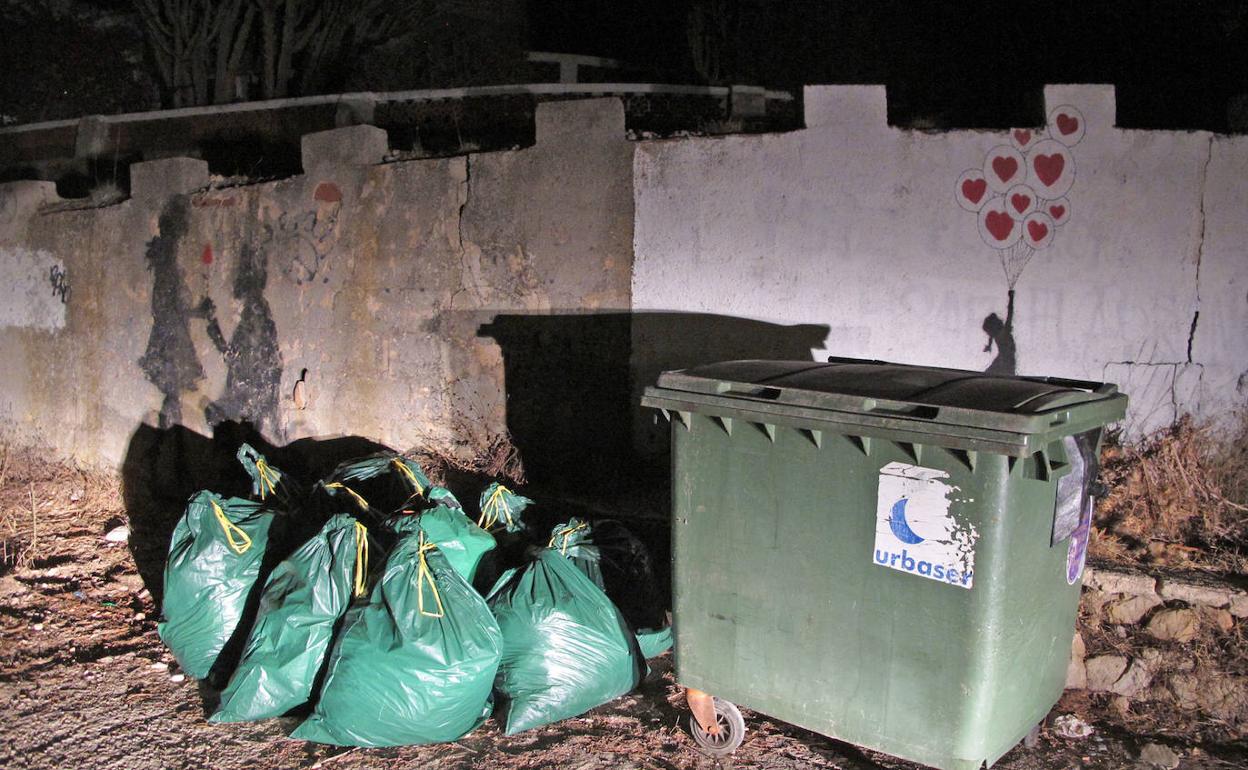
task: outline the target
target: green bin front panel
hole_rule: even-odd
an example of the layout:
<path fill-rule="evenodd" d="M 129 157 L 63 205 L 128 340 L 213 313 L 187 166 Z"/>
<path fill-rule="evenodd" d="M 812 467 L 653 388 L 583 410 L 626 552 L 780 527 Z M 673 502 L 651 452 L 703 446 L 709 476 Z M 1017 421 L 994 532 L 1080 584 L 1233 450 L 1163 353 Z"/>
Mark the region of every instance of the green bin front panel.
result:
<path fill-rule="evenodd" d="M 834 738 L 940 768 L 975 768 L 1000 758 L 1045 716 L 1062 692 L 1081 586 L 1067 582 L 1068 539 L 1050 545 L 1058 474 L 1040 457 L 1024 458 L 754 423 L 687 412 L 673 416 L 673 590 L 677 678 L 681 684 L 721 696 L 742 706 Z M 880 470 L 893 463 L 948 473 L 949 514 L 975 529 L 970 589 L 877 564 L 875 551 Z"/>

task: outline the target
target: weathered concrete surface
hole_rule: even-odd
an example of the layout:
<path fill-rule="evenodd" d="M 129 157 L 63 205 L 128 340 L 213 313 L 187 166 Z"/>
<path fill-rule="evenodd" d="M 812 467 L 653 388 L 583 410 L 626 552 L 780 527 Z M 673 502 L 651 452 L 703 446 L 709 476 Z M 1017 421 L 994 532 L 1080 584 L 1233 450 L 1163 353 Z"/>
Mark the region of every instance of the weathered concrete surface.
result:
<path fill-rule="evenodd" d="M 355 125 L 304 135 L 301 141 L 301 164 L 306 173 L 324 166 L 374 165 L 381 162 L 388 151 L 388 138 L 385 130 L 370 125 Z"/>
<path fill-rule="evenodd" d="M 136 200 L 147 202 L 162 201 L 173 196 L 191 193 L 206 188 L 209 183 L 209 172 L 207 162 L 199 159 L 180 157 L 175 157 L 133 164 L 130 168 L 131 197 Z"/>
<path fill-rule="evenodd" d="M 465 453 L 476 451 L 506 429 L 503 360 L 496 340 L 477 332 L 501 313 L 545 312 L 555 308 L 628 308 L 631 267 L 631 157 L 618 101 L 540 106 L 538 119 L 548 125 L 534 148 L 496 155 L 365 166 L 335 155 L 303 175 L 271 183 L 182 194 L 148 182 L 156 163 L 137 166 L 136 184 L 155 191 L 107 208 L 40 214 L 26 185 L 0 187 L 0 269 L 35 274 L 61 264 L 72 292 L 49 309 L 6 299 L 0 353 L 10 364 L 0 371 L 0 419 L 4 434 L 89 463 L 116 465 L 140 424 L 162 429 L 180 426 L 207 436 L 222 421 L 250 421 L 273 443 L 309 436 L 359 435 L 402 449 L 418 447 Z M 307 400 L 300 410 L 291 396 L 299 381 Z M 41 276 L 47 295 L 56 288 Z"/>
<path fill-rule="evenodd" d="M 607 484 L 618 473 L 629 446 L 628 358 L 633 236 L 632 144 L 625 139 L 623 105 L 616 99 L 545 104 L 536 115 L 536 146 L 530 150 L 469 156 L 465 188 L 469 202 L 462 219 L 461 285 L 454 299 L 454 311 L 442 316 L 452 337 L 470 339 L 478 335 L 492 342 L 475 346 L 460 367 L 475 374 L 456 383 L 452 394 L 460 404 L 492 404 L 491 421 L 505 420 L 533 481 L 557 485 Z M 506 399 L 499 384 L 475 375 L 478 369 L 505 366 Z"/>
<path fill-rule="evenodd" d="M 1200 364 L 1200 411 L 1206 413 L 1227 412 L 1248 402 L 1248 356 L 1245 351 L 1248 340 L 1248 245 L 1248 142 L 1248 136 L 1210 138 L 1204 185 L 1202 248 L 1200 252 L 1198 297 L 1201 313 L 1192 335 L 1191 360 Z"/>
<path fill-rule="evenodd" d="M 64 265 L 49 252 L 42 250 L 31 250 L 21 246 L 0 246 L 0 327 L 22 327 L 55 330 L 65 326 L 65 307 L 69 294 L 69 287 L 65 278 Z"/>
<path fill-rule="evenodd" d="M 813 353 L 1115 381 L 1133 397 L 1126 425 L 1135 434 L 1167 424 L 1184 412 L 1217 417 L 1248 400 L 1248 256 L 1248 190 L 1248 141 L 1200 132 L 1123 131 L 1115 128 L 1114 90 L 1107 86 L 1049 86 L 1046 115 L 1070 104 L 1082 114 L 1081 139 L 1067 150 L 1073 173 L 1062 224 L 1050 244 L 1017 268 L 1013 308 L 1002 256 L 977 229 L 977 216 L 959 207 L 955 183 L 964 169 L 983 169 L 994 148 L 1012 146 L 1014 132 L 962 131 L 931 134 L 889 128 L 882 86 L 809 87 L 804 94 L 808 129 L 787 134 L 657 141 L 638 144 L 635 167 L 637 219 L 633 302 L 636 309 L 720 313 L 782 324 L 816 324 L 828 327 L 827 344 Z"/>
<path fill-rule="evenodd" d="M 54 212 L 39 208 L 55 196 L 48 185 L 0 185 L 0 275 L 10 288 L 0 312 L 0 353 L 11 363 L 0 375 L 0 431 L 91 462 L 116 463 L 137 426 L 182 426 L 202 434 L 221 421 L 255 422 L 273 442 L 345 432 L 394 445 L 470 453 L 508 430 L 543 475 L 564 476 L 567 465 L 626 453 L 631 442 L 660 454 L 667 430 L 637 406 L 639 393 L 661 370 L 736 357 L 802 358 L 829 353 L 979 369 L 1009 370 L 1117 381 L 1133 396 L 1128 425 L 1138 433 L 1186 413 L 1225 415 L 1248 399 L 1248 257 L 1248 140 L 1202 134 L 1116 130 L 1112 90 L 1101 86 L 1049 87 L 1049 105 L 1078 107 L 1082 138 L 1067 155 L 1079 174 L 1064 196 L 1072 211 L 1053 241 L 1017 269 L 1013 304 L 1001 259 L 954 197 L 957 175 L 1012 139 L 1013 132 L 921 133 L 888 129 L 883 88 L 811 87 L 806 99 L 808 130 L 784 134 L 628 143 L 618 100 L 547 103 L 538 108 L 534 148 L 384 165 L 385 143 L 375 127 L 355 126 L 306 138 L 306 174 L 277 182 L 206 191 L 202 162 L 179 159 L 135 166 L 133 199 L 107 208 Z M 602 471 L 632 482 L 627 462 Z M 297 382 L 306 398 L 300 409 L 291 398 Z"/>

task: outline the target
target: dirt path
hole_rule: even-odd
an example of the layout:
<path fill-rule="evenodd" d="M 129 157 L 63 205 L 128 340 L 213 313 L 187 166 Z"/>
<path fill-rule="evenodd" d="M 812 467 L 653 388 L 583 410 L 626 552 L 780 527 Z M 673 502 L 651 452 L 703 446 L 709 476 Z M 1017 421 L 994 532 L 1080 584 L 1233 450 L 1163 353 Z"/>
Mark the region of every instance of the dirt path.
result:
<path fill-rule="evenodd" d="M 155 609 L 125 543 L 107 543 L 102 535 L 126 520 L 114 482 L 83 476 L 0 482 L 0 502 L 7 506 L 5 553 L 20 549 L 22 558 L 9 557 L 0 584 L 0 768 L 115 768 L 129 770 L 212 768 L 422 768 L 745 768 L 835 768 L 839 770 L 912 770 L 917 767 L 747 713 L 746 744 L 729 760 L 718 761 L 697 751 L 684 726 L 688 714 L 671 674 L 670 655 L 654 661 L 655 672 L 637 691 L 583 717 L 512 737 L 501 736 L 492 721 L 459 742 L 435 746 L 347 750 L 286 739 L 294 724 L 289 719 L 238 725 L 210 725 L 205 718 L 205 695 L 195 681 L 182 676 L 155 633 Z M 1133 766 L 1142 740 L 1099 724 L 1090 739 L 1066 740 L 1046 731 L 1035 750 L 1016 749 L 996 766 L 1008 770 L 1113 769 Z M 1244 767 L 1242 758 L 1209 756 L 1193 746 L 1173 743 L 1185 769 Z M 26 526 L 22 506 L 29 505 L 33 532 Z M 1082 707 L 1072 701 L 1054 712 Z"/>

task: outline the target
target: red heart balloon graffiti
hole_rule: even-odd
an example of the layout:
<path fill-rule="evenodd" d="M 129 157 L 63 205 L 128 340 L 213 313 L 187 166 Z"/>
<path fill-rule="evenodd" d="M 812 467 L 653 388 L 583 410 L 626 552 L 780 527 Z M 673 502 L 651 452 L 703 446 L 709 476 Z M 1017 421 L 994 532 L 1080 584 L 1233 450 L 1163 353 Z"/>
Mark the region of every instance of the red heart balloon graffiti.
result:
<path fill-rule="evenodd" d="M 1056 121 L 1058 129 L 1062 135 L 1069 135 L 1075 133 L 1079 127 L 1079 120 L 1076 118 L 1063 113 L 1057 116 Z"/>
<path fill-rule="evenodd" d="M 1033 164 L 1037 177 L 1045 186 L 1051 186 L 1059 179 L 1064 169 L 1065 163 L 1065 158 L 1061 154 L 1046 155 L 1040 154 L 1035 157 Z"/>
<path fill-rule="evenodd" d="M 1042 241 L 1048 233 L 1049 229 L 1047 225 L 1042 222 L 1036 221 L 1031 221 L 1027 223 L 1028 232 L 1034 242 L 1038 242 Z"/>
<path fill-rule="evenodd" d="M 1061 219 L 1066 211 L 1066 207 L 1062 205 L 1054 205 L 1049 208 L 1050 213 L 1055 220 Z"/>
<path fill-rule="evenodd" d="M 1014 137 L 1018 144 L 1023 146 L 1027 145 L 1031 138 L 1031 134 L 1030 130 L 1015 129 L 1013 133 Z"/>
<path fill-rule="evenodd" d="M 992 168 L 1002 183 L 1006 182 L 1014 176 L 1018 169 L 1018 163 L 1014 158 L 1008 157 L 998 157 L 993 159 L 992 164 Z"/>
<path fill-rule="evenodd" d="M 962 190 L 963 196 L 973 204 L 978 204 L 987 190 L 987 182 L 982 179 L 968 179 L 962 182 Z"/>
<path fill-rule="evenodd" d="M 1031 202 L 1031 197 L 1023 194 L 1015 194 L 1011 196 L 1011 202 L 1017 212 L 1021 213 L 1027 209 Z"/>
<path fill-rule="evenodd" d="M 1012 232 L 1014 224 L 1013 220 L 1004 212 L 991 211 L 986 214 L 985 224 L 986 228 L 993 237 L 999 241 L 1005 241 Z"/>

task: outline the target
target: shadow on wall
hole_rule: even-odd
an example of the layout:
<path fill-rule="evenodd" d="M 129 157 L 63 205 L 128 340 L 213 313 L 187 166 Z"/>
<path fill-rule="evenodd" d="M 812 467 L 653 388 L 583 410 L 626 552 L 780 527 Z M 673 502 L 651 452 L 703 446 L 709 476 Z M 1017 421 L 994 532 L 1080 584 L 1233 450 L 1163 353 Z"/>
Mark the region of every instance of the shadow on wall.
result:
<path fill-rule="evenodd" d="M 283 365 L 271 309 L 264 292 L 268 281 L 268 251 L 257 234 L 258 209 L 246 220 L 239 257 L 234 264 L 232 293 L 242 309 L 230 339 L 226 339 L 217 318 L 216 309 L 208 295 L 194 299 L 178 256 L 190 222 L 190 205 L 186 196 L 176 196 L 163 206 L 159 219 L 159 232 L 145 244 L 145 260 L 152 277 L 151 312 L 152 323 L 146 350 L 138 363 L 147 379 L 164 395 L 159 424 L 163 428 L 173 428 L 183 423 L 182 394 L 195 389 L 205 374 L 191 331 L 191 320 L 205 320 L 209 337 L 227 369 L 225 394 L 206 408 L 204 417 L 212 424 L 234 420 L 255 422 L 268 434 L 282 439 L 285 430 L 278 419 L 279 389 Z"/>
<path fill-rule="evenodd" d="M 662 371 L 733 359 L 811 360 L 811 348 L 822 348 L 830 330 L 824 325 L 787 326 L 728 316 L 660 311 L 515 315 L 499 315 L 478 330 L 479 336 L 493 338 L 501 347 L 504 363 L 508 429 L 521 455 L 531 487 L 574 499 L 593 498 L 599 507 L 612 509 L 623 499 L 630 508 L 640 503 L 665 518 L 668 512 L 667 424 L 639 405 L 644 386 L 653 384 Z M 655 493 L 638 499 L 636 493 L 642 487 Z"/>
<path fill-rule="evenodd" d="M 994 311 L 983 320 L 982 329 L 988 337 L 988 342 L 983 352 L 992 352 L 995 346 L 997 355 L 985 371 L 987 374 L 1017 375 L 1017 350 L 1013 332 L 1015 319 L 1015 291 L 1011 288 L 1008 293 L 1007 314 L 1003 321 Z"/>
<path fill-rule="evenodd" d="M 249 497 L 251 481 L 236 458 L 239 446 L 246 441 L 266 456 L 273 465 L 302 480 L 323 478 L 341 461 L 388 449 L 382 445 L 362 437 L 304 438 L 278 448 L 268 443 L 250 423 L 229 421 L 216 424 L 210 438 L 178 424 L 165 429 L 142 424 L 133 432 L 122 467 L 123 495 L 130 526 L 129 546 L 140 575 L 158 607 L 163 595 L 163 573 L 173 529 L 185 510 L 189 497 L 204 488 L 226 496 Z"/>

